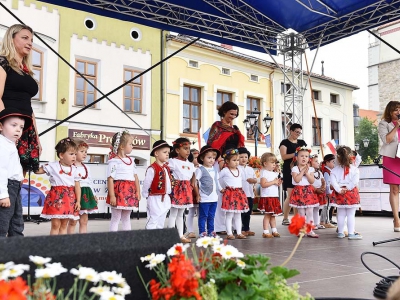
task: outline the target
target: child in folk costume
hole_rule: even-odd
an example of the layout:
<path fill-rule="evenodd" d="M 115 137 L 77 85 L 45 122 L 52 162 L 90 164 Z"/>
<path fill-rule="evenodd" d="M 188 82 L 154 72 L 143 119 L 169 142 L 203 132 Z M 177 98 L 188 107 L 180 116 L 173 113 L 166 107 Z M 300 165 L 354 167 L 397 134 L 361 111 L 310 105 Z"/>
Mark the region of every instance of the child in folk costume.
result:
<path fill-rule="evenodd" d="M 327 204 L 326 191 L 326 184 L 321 171 L 320 170 L 320 165 L 318 161 L 318 154 L 315 154 L 310 156 L 310 166 L 314 168 L 315 172 L 314 171 L 314 176 L 315 180 L 313 184 L 315 196 L 318 200 L 319 204 L 319 206 L 314 207 L 313 212 L 313 216 L 315 228 L 313 229 L 325 229 L 325 226 L 321 225 L 320 222 L 320 218 L 319 214 L 320 208 L 324 208 Z"/>
<path fill-rule="evenodd" d="M 203 147 L 197 159 L 200 165 L 195 172 L 196 178 L 199 184 L 199 193 L 200 195 L 198 223 L 200 237 L 209 236 L 216 236 L 214 229 L 214 221 L 218 200 L 218 196 L 217 191 L 222 191 L 219 182 L 219 175 L 214 166 L 215 161 L 220 157 L 220 151 L 207 145 Z"/>
<path fill-rule="evenodd" d="M 141 198 L 139 180 L 136 171 L 136 166 L 132 158 L 128 156 L 132 151 L 133 147 L 132 143 L 133 138 L 126 129 L 115 134 L 112 139 L 112 150 L 110 153 L 108 163 L 107 180 L 108 194 L 106 202 L 107 206 L 111 208 L 111 214 L 110 231 L 117 231 L 120 220 L 122 224 L 122 230 L 131 230 L 130 216 L 132 211 L 137 211 L 139 208 L 139 202 Z"/>
<path fill-rule="evenodd" d="M 313 213 L 314 207 L 319 207 L 318 199 L 314 195 L 313 184 L 315 180 L 314 175 L 314 168 L 309 166 L 309 157 L 311 150 L 303 146 L 297 148 L 293 160 L 297 165 L 292 168 L 292 182 L 294 186 L 290 198 L 290 206 L 298 208 L 298 213 L 302 216 L 306 216 L 307 223 L 311 223 L 315 224 L 313 217 Z M 306 235 L 313 238 L 318 238 L 318 235 L 313 232 L 315 231 L 311 231 Z"/>
<path fill-rule="evenodd" d="M 69 138 L 64 138 L 58 142 L 55 148 L 59 161 L 55 162 L 51 162 L 39 168 L 39 171 L 35 174 L 42 174 L 46 173 L 49 177 L 51 188 L 46 197 L 41 215 L 42 218 L 51 219 L 51 226 L 50 235 L 67 234 L 67 227 L 69 219 L 78 220 L 79 218 L 81 191 L 80 183 L 81 179 L 78 173 L 78 169 L 74 164 L 76 160 L 76 156 L 77 146 L 73 140 Z"/>
<path fill-rule="evenodd" d="M 28 130 L 32 123 L 32 117 L 23 114 L 16 109 L 10 108 L 5 108 L 0 113 L 0 190 L 0 237 L 23 236 L 24 225 L 22 204 L 20 192 L 21 188 L 21 183 L 24 178 L 16 143 L 22 135 L 25 130 Z"/>
<path fill-rule="evenodd" d="M 360 205 L 360 199 L 357 187 L 359 180 L 359 170 L 351 162 L 351 149 L 346 146 L 340 146 L 337 150 L 337 159 L 338 165 L 334 167 L 331 173 L 331 184 L 333 188 L 332 195 L 332 205 L 337 207 L 338 233 L 338 238 L 344 238 L 345 236 L 344 232 L 345 220 L 347 216 L 348 239 L 353 240 L 363 239 L 361 235 L 355 232 L 355 213 Z"/>
<path fill-rule="evenodd" d="M 282 179 L 279 177 L 279 173 L 274 171 L 276 167 L 277 161 L 276 156 L 271 153 L 264 153 L 261 157 L 261 162 L 262 168 L 260 176 L 260 182 L 261 190 L 260 197 L 258 205 L 259 210 L 264 213 L 263 226 L 263 232 L 262 237 L 267 238 L 280 237 L 276 227 L 276 216 L 282 213 L 279 197 L 279 187 L 282 183 Z M 269 231 L 269 225 L 271 225 L 272 234 Z"/>
<path fill-rule="evenodd" d="M 143 184 L 142 196 L 147 198 L 147 222 L 145 228 L 148 229 L 160 229 L 164 228 L 165 219 L 168 212 L 171 207 L 171 200 L 169 194 L 171 194 L 172 189 L 171 180 L 172 182 L 171 172 L 168 166 L 168 161 L 170 153 L 172 149 L 166 141 L 162 140 L 158 140 L 153 145 L 153 149 L 149 155 L 156 158 L 155 162 L 148 167 Z"/>
<path fill-rule="evenodd" d="M 321 218 L 320 217 L 321 221 L 320 224 L 322 225 L 326 228 L 336 228 L 336 226 L 332 224 L 332 219 L 333 207 L 330 206 L 332 190 L 331 186 L 330 173 L 333 168 L 334 168 L 335 164 L 335 155 L 331 154 L 328 154 L 324 156 L 324 160 L 321 164 L 321 171 L 322 171 L 325 182 L 325 186 L 327 202 L 327 206 L 322 207 Z"/>
<path fill-rule="evenodd" d="M 249 208 L 249 211 L 242 213 L 241 217 L 242 221 L 242 233 L 247 236 L 253 236 L 256 234 L 252 231 L 250 231 L 250 220 L 253 208 L 254 194 L 254 185 L 258 182 L 254 171 L 252 167 L 247 166 L 250 156 L 250 152 L 244 147 L 240 147 L 242 148 L 238 148 L 239 154 L 239 164 L 238 168 L 241 172 L 242 176 L 242 183 L 243 189 L 247 197 L 248 204 Z"/>
<path fill-rule="evenodd" d="M 225 162 L 227 166 L 221 170 L 219 179 L 222 189 L 223 187 L 222 204 L 221 209 L 226 212 L 226 223 L 227 239 L 235 240 L 235 236 L 232 233 L 232 221 L 237 232 L 237 239 L 246 239 L 246 237 L 241 231 L 241 213 L 246 212 L 249 210 L 246 194 L 244 192 L 242 188 L 242 174 L 238 168 L 239 162 L 239 154 L 237 149 L 228 149 L 224 154 Z"/>
<path fill-rule="evenodd" d="M 91 172 L 89 166 L 84 164 L 84 162 L 87 156 L 88 145 L 82 140 L 74 140 L 78 148 L 77 152 L 75 165 L 78 170 L 78 174 L 81 178 L 80 184 L 81 188 L 81 192 L 80 205 L 81 207 L 79 212 L 80 216 L 79 223 L 79 233 L 87 233 L 88 214 L 96 213 L 98 212 L 97 203 L 97 197 L 94 195 L 92 187 L 92 179 L 90 176 Z M 74 234 L 77 220 L 70 220 L 68 224 L 68 234 Z"/>
<path fill-rule="evenodd" d="M 194 164 L 188 161 L 188 158 L 190 154 L 190 141 L 186 138 L 179 138 L 173 142 L 173 149 L 169 161 L 169 165 L 175 181 L 173 189 L 173 195 L 171 199 L 171 206 L 168 224 L 168 228 L 174 228 L 176 226 L 182 243 L 189 243 L 191 242 L 190 238 L 185 237 L 183 233 L 184 228 L 183 215 L 186 208 L 193 207 L 193 188 L 197 196 L 197 188 L 195 176 L 195 169 Z"/>
<path fill-rule="evenodd" d="M 186 221 L 187 229 L 187 233 L 184 235 L 188 238 L 195 238 L 196 234 L 194 233 L 193 224 L 195 215 L 199 216 L 199 204 L 198 199 L 199 198 L 194 195 L 193 196 L 193 207 L 188 208 L 189 212 Z M 191 153 L 188 159 L 188 160 L 194 164 L 196 170 L 199 166 L 199 162 L 198 164 L 197 158 L 199 154 L 198 150 L 194 148 L 190 150 Z"/>

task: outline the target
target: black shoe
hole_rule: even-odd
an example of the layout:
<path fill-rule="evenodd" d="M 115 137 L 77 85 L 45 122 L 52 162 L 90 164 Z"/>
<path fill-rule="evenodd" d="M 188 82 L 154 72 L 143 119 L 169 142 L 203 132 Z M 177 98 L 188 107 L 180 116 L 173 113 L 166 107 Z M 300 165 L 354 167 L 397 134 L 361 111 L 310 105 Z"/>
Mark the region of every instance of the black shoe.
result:
<path fill-rule="evenodd" d="M 337 223 L 331 220 L 328 222 L 334 225 L 337 225 Z"/>

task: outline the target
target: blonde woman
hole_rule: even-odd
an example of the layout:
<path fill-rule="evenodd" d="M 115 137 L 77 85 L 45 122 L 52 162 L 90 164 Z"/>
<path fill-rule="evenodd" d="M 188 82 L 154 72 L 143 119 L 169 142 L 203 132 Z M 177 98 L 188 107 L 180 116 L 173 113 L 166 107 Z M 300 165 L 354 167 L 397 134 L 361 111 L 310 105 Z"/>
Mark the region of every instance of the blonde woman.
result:
<path fill-rule="evenodd" d="M 18 141 L 17 146 L 24 173 L 28 170 L 32 170 L 36 172 L 39 168 L 39 156 L 41 152 L 41 147 L 38 135 L 35 117 L 31 104 L 31 99 L 38 93 L 38 86 L 33 76 L 31 57 L 32 53 L 33 31 L 29 26 L 17 24 L 10 26 L 4 35 L 0 49 L 0 111 L 6 108 L 15 108 L 27 115 L 32 116 L 33 123 L 28 130 L 26 130 Z"/>

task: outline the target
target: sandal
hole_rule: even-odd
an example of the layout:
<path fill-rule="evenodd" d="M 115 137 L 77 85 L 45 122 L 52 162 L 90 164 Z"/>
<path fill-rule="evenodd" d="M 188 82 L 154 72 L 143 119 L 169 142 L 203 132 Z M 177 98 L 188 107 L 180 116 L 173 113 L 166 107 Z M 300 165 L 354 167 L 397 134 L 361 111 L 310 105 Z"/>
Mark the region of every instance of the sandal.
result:
<path fill-rule="evenodd" d="M 230 240 L 234 240 L 235 238 L 235 236 L 233 235 L 227 235 L 227 237 L 226 238 Z"/>
<path fill-rule="evenodd" d="M 318 234 L 315 233 L 311 231 L 311 233 L 310 231 L 307 235 L 307 237 L 314 238 L 319 238 Z"/>
<path fill-rule="evenodd" d="M 246 236 L 242 234 L 239 234 L 235 237 L 238 239 L 247 239 L 247 237 Z"/>
<path fill-rule="evenodd" d="M 282 224 L 283 225 L 287 225 L 285 226 L 290 225 L 290 223 L 289 219 L 283 219 Z"/>

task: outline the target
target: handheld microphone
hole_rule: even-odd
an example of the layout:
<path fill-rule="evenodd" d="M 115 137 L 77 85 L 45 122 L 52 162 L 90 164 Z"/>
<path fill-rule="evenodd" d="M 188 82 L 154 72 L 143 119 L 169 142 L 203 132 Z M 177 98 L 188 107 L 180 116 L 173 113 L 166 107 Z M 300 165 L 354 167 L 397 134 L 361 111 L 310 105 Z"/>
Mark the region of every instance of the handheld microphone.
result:
<path fill-rule="evenodd" d="M 380 155 L 372 161 L 374 162 L 374 163 L 378 165 L 379 165 L 380 160 L 381 162 L 382 155 Z"/>
<path fill-rule="evenodd" d="M 400 121 L 400 114 L 397 115 L 397 116 Z"/>

